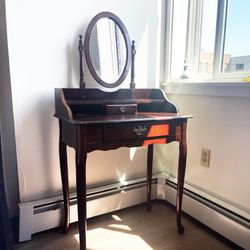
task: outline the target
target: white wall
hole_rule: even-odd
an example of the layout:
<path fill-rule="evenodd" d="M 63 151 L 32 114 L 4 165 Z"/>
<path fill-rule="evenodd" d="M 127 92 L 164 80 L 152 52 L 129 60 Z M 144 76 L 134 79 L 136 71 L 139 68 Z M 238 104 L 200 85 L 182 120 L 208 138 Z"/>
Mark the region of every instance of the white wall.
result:
<path fill-rule="evenodd" d="M 191 184 L 245 211 L 250 211 L 250 184 L 249 180 L 250 172 L 250 155 L 249 151 L 250 147 L 250 132 L 249 128 L 250 120 L 250 98 L 216 96 L 196 95 L 188 95 L 174 94 L 176 95 L 168 95 L 177 106 L 182 114 L 190 114 L 194 115 L 194 119 L 190 119 L 188 125 L 188 153 L 187 162 L 186 181 Z M 176 176 L 178 146 L 176 142 L 163 147 L 157 147 L 157 155 L 155 158 L 155 164 L 159 167 L 165 168 L 171 174 Z M 200 165 L 201 148 L 206 148 L 211 150 L 211 159 L 209 168 Z"/>
<path fill-rule="evenodd" d="M 102 11 L 111 11 L 120 17 L 127 28 L 131 38 L 135 40 L 137 45 L 136 66 L 136 79 L 137 87 L 152 87 L 159 83 L 160 73 L 159 63 L 161 59 L 159 51 L 160 42 L 161 8 L 161 1 L 140 0 L 136 1 L 129 0 L 125 1 L 109 0 L 102 1 L 96 0 L 87 1 L 73 0 L 56 0 L 52 1 L 46 0 L 7 0 L 6 5 L 8 46 L 14 118 L 20 198 L 21 202 L 52 196 L 61 192 L 61 187 L 58 157 L 58 121 L 53 117 L 54 111 L 54 87 L 78 87 L 78 57 L 77 52 L 78 35 L 83 32 L 93 16 Z M 87 183 L 91 185 L 116 181 L 120 178 L 130 178 L 145 175 L 145 167 L 146 163 L 145 150 L 140 148 L 135 151 L 122 148 L 113 152 L 96 152 L 89 154 L 87 168 Z M 74 154 L 73 150 L 69 148 L 70 172 L 70 185 L 73 190 L 75 185 Z M 97 86 L 88 78 L 87 87 L 93 87 Z M 128 78 L 123 88 L 128 86 Z M 135 153 L 134 157 L 130 156 L 130 152 Z"/>

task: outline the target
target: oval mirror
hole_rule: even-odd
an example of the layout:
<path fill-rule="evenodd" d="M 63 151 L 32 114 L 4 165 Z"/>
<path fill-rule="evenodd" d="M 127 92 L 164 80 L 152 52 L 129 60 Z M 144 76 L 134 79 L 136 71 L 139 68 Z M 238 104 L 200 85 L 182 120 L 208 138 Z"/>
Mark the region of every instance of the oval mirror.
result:
<path fill-rule="evenodd" d="M 87 28 L 84 41 L 85 53 L 86 61 L 89 68 L 90 72 L 96 81 L 100 84 L 105 87 L 110 88 L 116 87 L 122 83 L 126 77 L 130 68 L 131 60 L 131 48 L 130 39 L 126 28 L 122 22 L 117 16 L 112 13 L 108 12 L 103 12 L 98 14 L 92 19 Z"/>

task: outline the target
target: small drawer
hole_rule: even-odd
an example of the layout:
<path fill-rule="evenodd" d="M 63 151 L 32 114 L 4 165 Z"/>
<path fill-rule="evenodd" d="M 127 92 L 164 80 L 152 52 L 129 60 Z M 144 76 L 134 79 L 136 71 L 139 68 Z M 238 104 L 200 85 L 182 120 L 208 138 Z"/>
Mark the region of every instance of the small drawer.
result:
<path fill-rule="evenodd" d="M 105 126 L 104 131 L 104 140 L 106 141 L 119 140 L 127 140 L 143 138 L 147 138 L 158 137 L 167 136 L 169 133 L 169 124 L 154 124 L 145 122 L 139 123 L 141 122 L 138 122 L 134 123 L 129 123 L 121 125 L 109 125 Z"/>
<path fill-rule="evenodd" d="M 105 105 L 105 113 L 108 114 L 132 114 L 136 113 L 137 109 L 137 104 L 109 104 Z"/>

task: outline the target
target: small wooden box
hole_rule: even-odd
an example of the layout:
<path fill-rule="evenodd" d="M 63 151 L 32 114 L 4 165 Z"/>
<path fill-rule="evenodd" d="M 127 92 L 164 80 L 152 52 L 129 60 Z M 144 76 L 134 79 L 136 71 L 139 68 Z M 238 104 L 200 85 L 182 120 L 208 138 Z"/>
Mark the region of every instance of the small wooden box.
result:
<path fill-rule="evenodd" d="M 136 113 L 137 109 L 137 104 L 109 104 L 105 105 L 105 113 L 108 114 L 132 114 Z"/>

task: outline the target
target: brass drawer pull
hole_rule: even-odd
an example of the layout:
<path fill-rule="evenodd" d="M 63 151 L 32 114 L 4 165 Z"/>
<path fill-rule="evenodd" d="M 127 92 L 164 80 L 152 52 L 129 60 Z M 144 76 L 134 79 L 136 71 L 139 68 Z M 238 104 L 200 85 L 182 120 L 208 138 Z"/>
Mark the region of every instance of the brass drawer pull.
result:
<path fill-rule="evenodd" d="M 120 106 L 119 109 L 121 112 L 121 113 L 125 113 L 127 108 L 125 107 L 127 106 Z"/>
<path fill-rule="evenodd" d="M 141 136 L 146 134 L 147 130 L 148 129 L 144 126 L 139 125 L 138 127 L 134 127 L 134 130 L 132 131 L 134 131 L 136 135 Z"/>

